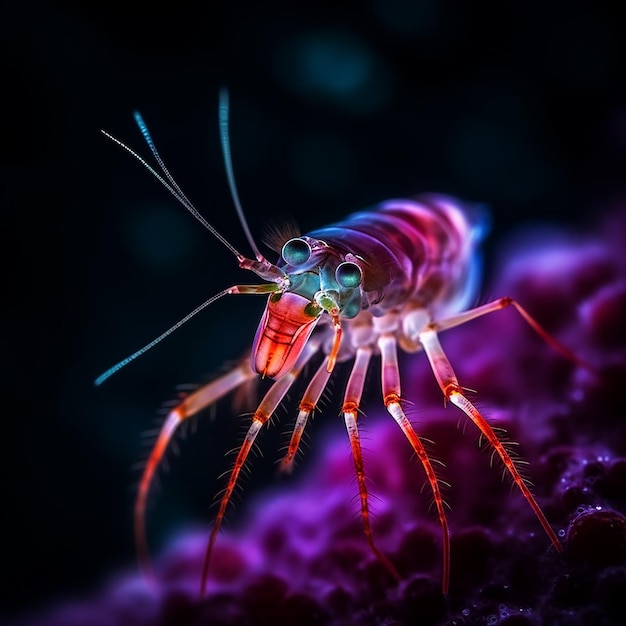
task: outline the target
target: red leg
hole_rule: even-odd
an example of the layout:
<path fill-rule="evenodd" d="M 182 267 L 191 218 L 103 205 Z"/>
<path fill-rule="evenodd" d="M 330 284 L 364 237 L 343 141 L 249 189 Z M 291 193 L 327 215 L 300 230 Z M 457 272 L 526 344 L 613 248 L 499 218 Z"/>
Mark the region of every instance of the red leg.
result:
<path fill-rule="evenodd" d="M 365 481 L 365 474 L 359 434 L 357 424 L 357 414 L 363 390 L 364 380 L 371 356 L 371 349 L 367 347 L 359 347 L 357 351 L 354 366 L 346 390 L 342 410 L 351 445 L 360 497 L 361 512 L 366 538 L 373 553 L 397 581 L 402 580 L 394 566 L 375 544 L 371 527 L 371 519 L 368 500 L 368 493 Z"/>
<path fill-rule="evenodd" d="M 385 406 L 402 430 L 420 461 L 424 469 L 433 494 L 434 501 L 438 515 L 442 533 L 443 558 L 442 575 L 442 591 L 444 595 L 448 595 L 449 585 L 450 557 L 450 537 L 443 499 L 440 490 L 439 482 L 429 457 L 422 443 L 403 410 L 400 403 L 401 399 L 400 374 L 398 365 L 396 339 L 391 333 L 380 336 L 378 343 L 381 352 L 382 364 L 382 387 Z"/>
<path fill-rule="evenodd" d="M 562 552 L 561 543 L 550 526 L 545 516 L 518 470 L 512 458 L 487 421 L 471 402 L 465 396 L 451 365 L 440 344 L 437 334 L 434 330 L 427 330 L 419 334 L 419 339 L 427 355 L 433 372 L 446 399 L 453 403 L 465 413 L 476 425 L 489 442 L 502 461 L 514 481 L 528 502 L 557 551 Z"/>
<path fill-rule="evenodd" d="M 430 325 L 430 329 L 438 331 L 442 331 L 462 325 L 472 320 L 507 307 L 513 306 L 522 317 L 529 325 L 542 339 L 566 358 L 580 366 L 591 371 L 595 371 L 591 366 L 583 361 L 573 352 L 559 342 L 547 331 L 516 301 L 509 297 L 503 297 L 489 303 L 440 321 L 434 322 Z"/>
<path fill-rule="evenodd" d="M 311 380 L 299 404 L 299 413 L 295 423 L 294 430 L 287 451 L 280 464 L 280 468 L 282 472 L 290 472 L 307 422 L 311 413 L 315 408 L 327 384 L 331 374 L 328 365 L 329 358 L 326 357 Z"/>
<path fill-rule="evenodd" d="M 262 427 L 270 418 L 307 362 L 317 351 L 319 347 L 319 342 L 311 339 L 306 345 L 291 371 L 278 380 L 272 385 L 254 413 L 250 427 L 239 450 L 225 489 L 220 500 L 219 507 L 208 542 L 203 565 L 200 594 L 204 595 L 208 579 L 209 568 L 214 545 L 229 502 L 243 467 L 256 438 Z"/>
<path fill-rule="evenodd" d="M 234 369 L 213 381 L 205 385 L 189 396 L 168 414 L 146 464 L 140 481 L 134 509 L 134 533 L 140 567 L 148 579 L 153 577 L 146 534 L 146 526 L 145 519 L 147 502 L 154 475 L 176 430 L 181 423 L 204 408 L 214 403 L 222 397 L 255 376 L 249 364 L 249 359 L 245 359 Z"/>

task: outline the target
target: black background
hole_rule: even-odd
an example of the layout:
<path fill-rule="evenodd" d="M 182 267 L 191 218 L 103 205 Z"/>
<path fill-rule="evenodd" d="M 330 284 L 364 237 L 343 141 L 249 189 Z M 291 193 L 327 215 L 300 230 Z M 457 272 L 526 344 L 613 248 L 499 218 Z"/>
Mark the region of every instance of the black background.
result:
<path fill-rule="evenodd" d="M 582 229 L 623 193 L 626 158 L 626 115 L 623 25 L 612 2 L 413 2 L 373 0 L 360 3 L 210 3 L 200 7 L 68 2 L 5 3 L 3 12 L 5 136 L 3 201 L 5 270 L 2 477 L 4 609 L 15 610 L 93 589 L 107 572 L 132 563 L 131 518 L 135 462 L 145 458 L 140 434 L 153 427 L 157 406 L 176 395 L 176 383 L 201 381 L 246 350 L 263 307 L 262 299 L 244 298 L 220 302 L 100 388 L 93 388 L 94 376 L 153 338 L 223 286 L 255 280 L 238 272 L 231 255 L 180 207 L 140 166 L 98 132 L 102 127 L 147 155 L 131 111 L 141 110 L 171 171 L 208 220 L 244 252 L 249 252 L 230 201 L 220 153 L 217 119 L 218 89 L 229 86 L 234 164 L 242 201 L 254 233 L 293 218 L 305 232 L 383 199 L 436 189 L 490 205 L 494 225 L 487 258 L 501 239 L 529 222 L 543 221 Z M 208 523 L 217 474 L 227 466 L 223 453 L 234 445 L 238 428 L 227 403 L 221 403 L 219 421 L 202 420 L 166 474 L 149 523 L 155 547 L 177 526 L 193 519 Z M 275 453 L 269 450 L 262 473 L 270 474 Z"/>

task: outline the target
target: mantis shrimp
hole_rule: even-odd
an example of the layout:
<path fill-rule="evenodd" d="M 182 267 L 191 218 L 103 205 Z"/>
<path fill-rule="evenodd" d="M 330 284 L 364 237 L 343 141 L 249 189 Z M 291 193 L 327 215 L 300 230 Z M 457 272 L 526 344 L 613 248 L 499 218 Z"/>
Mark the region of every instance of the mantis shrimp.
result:
<path fill-rule="evenodd" d="M 106 371 L 94 381 L 97 386 L 180 327 L 184 323 L 223 296 L 247 294 L 265 295 L 268 299 L 248 359 L 184 398 L 166 417 L 140 480 L 134 513 L 134 531 L 140 563 L 145 571 L 151 571 L 145 528 L 146 505 L 154 475 L 178 426 L 259 375 L 274 381 L 258 405 L 232 467 L 208 540 L 201 579 L 201 594 L 206 589 L 213 549 L 233 491 L 256 439 L 302 371 L 315 357 L 322 358 L 299 401 L 298 412 L 281 469 L 290 471 L 308 421 L 320 399 L 338 362 L 352 361 L 352 368 L 343 396 L 341 411 L 349 438 L 355 468 L 364 533 L 370 549 L 394 578 L 401 580 L 395 565 L 378 547 L 374 538 L 358 420 L 366 373 L 374 356 L 381 358 L 381 389 L 384 406 L 406 437 L 425 472 L 440 525 L 442 540 L 442 593 L 448 594 L 450 574 L 450 533 L 439 479 L 418 432 L 404 411 L 398 352 L 424 352 L 445 400 L 457 407 L 472 421 L 500 459 L 558 552 L 563 548 L 504 443 L 467 395 L 440 343 L 439 333 L 508 307 L 513 307 L 539 336 L 573 362 L 584 365 L 571 351 L 559 343 L 516 301 L 506 296 L 470 309 L 478 284 L 477 250 L 484 232 L 481 210 L 444 195 L 429 194 L 410 199 L 389 200 L 310 233 L 272 242 L 280 257 L 274 264 L 260 252 L 246 221 L 235 184 L 228 128 L 229 106 L 227 91 L 221 90 L 219 112 L 221 145 L 231 196 L 254 258 L 245 257 L 196 210 L 168 171 L 141 116 L 135 112 L 135 120 L 162 173 L 108 132 L 102 132 L 138 160 L 197 220 L 235 256 L 240 268 L 255 273 L 264 283 L 231 285 L 214 295 L 157 338 Z"/>

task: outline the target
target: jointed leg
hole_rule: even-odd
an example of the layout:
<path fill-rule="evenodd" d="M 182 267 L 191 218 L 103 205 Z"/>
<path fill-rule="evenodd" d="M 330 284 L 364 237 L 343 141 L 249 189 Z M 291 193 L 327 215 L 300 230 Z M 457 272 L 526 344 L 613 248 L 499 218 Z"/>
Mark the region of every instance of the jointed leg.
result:
<path fill-rule="evenodd" d="M 447 596 L 449 587 L 450 551 L 450 539 L 443 499 L 440 491 L 438 479 L 427 453 L 422 443 L 403 410 L 400 403 L 401 393 L 399 368 L 397 358 L 397 350 L 395 337 L 391 334 L 385 334 L 380 337 L 378 342 L 382 359 L 382 386 L 384 402 L 389 413 L 396 421 L 407 438 L 420 461 L 424 469 L 431 488 L 442 531 L 443 557 L 442 580 L 442 593 Z"/>
<path fill-rule="evenodd" d="M 489 303 L 461 313 L 440 321 L 433 322 L 430 326 L 432 330 L 442 331 L 462 325 L 472 320 L 507 307 L 513 306 L 522 317 L 542 339 L 566 358 L 580 366 L 587 369 L 594 370 L 588 364 L 583 361 L 574 353 L 554 338 L 516 301 L 509 297 L 503 297 Z"/>
<path fill-rule="evenodd" d="M 202 387 L 186 398 L 168 414 L 146 464 L 140 481 L 134 509 L 134 532 L 140 566 L 147 578 L 152 576 L 146 533 L 145 516 L 148 497 L 154 475 L 176 430 L 183 421 L 215 402 L 256 375 L 249 365 L 249 359 L 244 360 L 239 365 L 229 372 Z"/>
<path fill-rule="evenodd" d="M 281 462 L 280 467 L 281 471 L 286 472 L 290 472 L 307 422 L 310 414 L 315 408 L 327 384 L 331 374 L 328 368 L 329 357 L 326 357 L 311 380 L 299 404 L 299 411 L 287 452 Z"/>
<path fill-rule="evenodd" d="M 243 467 L 256 438 L 262 427 L 270 418 L 284 397 L 307 362 L 317 351 L 319 347 L 319 341 L 310 340 L 306 345 L 291 371 L 273 384 L 257 408 L 252 418 L 252 422 L 247 432 L 243 442 L 239 450 L 225 489 L 220 500 L 219 508 L 210 535 L 204 559 L 200 593 L 204 595 L 208 578 L 210 561 L 214 545 L 229 502 Z"/>
<path fill-rule="evenodd" d="M 394 566 L 375 544 L 371 527 L 371 520 L 368 501 L 368 493 L 365 481 L 365 476 L 363 460 L 357 423 L 357 414 L 363 390 L 364 380 L 371 356 L 371 347 L 359 347 L 357 351 L 354 366 L 345 393 L 343 405 L 343 414 L 351 445 L 360 497 L 361 512 L 366 538 L 371 549 L 375 555 L 397 581 L 402 580 Z"/>
<path fill-rule="evenodd" d="M 470 401 L 465 396 L 451 365 L 440 344 L 437 334 L 434 330 L 427 330 L 419 334 L 419 340 L 423 347 L 429 360 L 433 372 L 446 399 L 453 403 L 459 408 L 473 421 L 495 450 L 509 472 L 512 478 L 530 505 L 538 519 L 557 551 L 562 552 L 562 546 L 524 480 L 521 476 L 513 460 L 487 421 Z"/>

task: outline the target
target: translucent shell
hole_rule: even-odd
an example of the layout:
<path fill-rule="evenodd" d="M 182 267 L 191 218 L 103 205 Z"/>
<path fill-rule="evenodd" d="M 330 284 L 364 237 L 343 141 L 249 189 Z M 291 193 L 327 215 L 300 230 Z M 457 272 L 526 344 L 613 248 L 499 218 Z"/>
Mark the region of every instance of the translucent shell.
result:
<path fill-rule="evenodd" d="M 252 369 L 261 375 L 278 379 L 285 375 L 292 367 L 306 344 L 320 316 L 322 309 L 312 309 L 310 300 L 294 293 L 287 292 L 270 296 L 264 313 L 257 330 L 252 349 Z"/>

